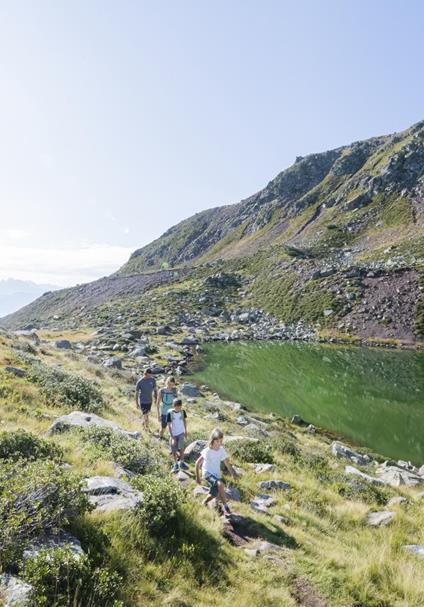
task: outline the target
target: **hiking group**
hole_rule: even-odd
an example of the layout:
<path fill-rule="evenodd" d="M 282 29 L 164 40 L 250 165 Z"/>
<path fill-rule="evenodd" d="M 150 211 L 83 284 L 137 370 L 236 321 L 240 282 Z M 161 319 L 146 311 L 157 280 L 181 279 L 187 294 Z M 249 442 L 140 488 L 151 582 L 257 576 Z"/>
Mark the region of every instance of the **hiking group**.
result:
<path fill-rule="evenodd" d="M 160 426 L 159 438 L 164 439 L 167 428 L 170 436 L 170 451 L 173 461 L 171 472 L 176 473 L 179 469 L 188 470 L 188 464 L 184 461 L 185 443 L 188 435 L 187 424 L 187 414 L 179 397 L 174 376 L 167 376 L 165 386 L 159 390 L 151 369 L 147 368 L 136 384 L 136 403 L 142 414 L 143 429 L 147 432 L 149 431 L 149 417 L 153 404 L 156 403 L 157 418 Z M 229 516 L 231 512 L 227 502 L 222 476 L 221 466 L 222 462 L 235 481 L 238 475 L 230 463 L 226 450 L 222 445 L 224 435 L 218 427 L 212 431 L 207 445 L 202 451 L 195 464 L 196 483 L 201 484 L 202 477 L 209 487 L 209 492 L 203 502 L 206 506 L 214 497 L 217 503 L 222 502 L 224 515 Z"/>

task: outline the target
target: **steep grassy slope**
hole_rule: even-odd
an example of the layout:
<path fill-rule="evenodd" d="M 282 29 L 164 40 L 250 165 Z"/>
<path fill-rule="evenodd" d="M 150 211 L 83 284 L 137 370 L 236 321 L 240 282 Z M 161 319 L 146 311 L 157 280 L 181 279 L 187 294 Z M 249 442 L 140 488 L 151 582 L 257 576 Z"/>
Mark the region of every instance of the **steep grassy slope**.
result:
<path fill-rule="evenodd" d="M 189 440 L 204 439 L 218 420 L 226 435 L 250 436 L 254 428 L 242 428 L 237 421 L 241 413 L 249 418 L 258 429 L 259 443 L 239 443 L 239 448 L 228 446 L 242 477 L 237 485 L 242 500 L 231 504 L 245 530 L 239 535 L 225 525 L 217 512 L 201 506 L 200 499 L 194 496 L 193 465 L 178 492 L 180 517 L 158 534 L 139 511 L 85 512 L 59 520 L 58 527 L 76 535 L 88 557 L 92 579 L 108 591 L 95 601 L 78 591 L 79 579 L 68 574 L 74 569 L 64 553 L 49 556 L 31 568 L 21 562 L 18 554 L 25 544 L 16 545 L 17 553 L 4 555 L 4 546 L 0 545 L 0 574 L 5 571 L 39 582 L 30 606 L 129 607 L 176 605 L 183 607 L 243 606 L 302 607 L 422 607 L 424 561 L 403 549 L 404 544 L 423 543 L 424 508 L 419 488 L 375 486 L 345 473 L 346 460 L 337 459 L 331 454 L 329 437 L 319 431 L 314 435 L 275 416 L 241 411 L 206 391 L 204 395 L 185 405 L 189 416 Z M 162 487 L 150 515 L 170 517 L 176 480 L 171 477 L 166 445 L 150 434 L 134 444 L 126 439 L 107 447 L 87 431 L 70 430 L 47 438 L 46 431 L 56 417 L 76 408 L 65 400 L 62 383 L 44 385 L 42 377 L 54 368 L 83 381 L 73 394 L 84 397 L 84 381 L 95 387 L 96 412 L 129 430 L 140 430 L 140 420 L 133 401 L 136 364 L 124 353 L 122 370 L 111 370 L 86 361 L 93 341 L 90 331 L 40 333 L 40 346 L 0 333 L 0 463 L 5 451 L 15 449 L 12 465 L 20 475 L 24 464 L 26 482 L 41 483 L 35 474 L 47 466 L 46 459 L 51 456 L 68 465 L 53 481 L 61 488 L 67 478 L 101 475 L 122 476 L 122 462 L 136 470 L 132 483 L 143 483 L 146 471 L 134 467 L 134 449 L 155 463 L 147 482 Z M 9 473 L 0 486 L 2 531 L 9 525 L 13 530 L 14 477 Z M 383 511 L 390 497 L 401 496 L 409 501 L 390 505 L 396 516 L 388 527 L 374 528 L 366 523 L 369 512 Z M 274 501 L 265 513 L 254 510 L 250 505 L 257 492 L 268 493 Z M 67 337 L 75 345 L 82 342 L 87 350 L 60 351 L 53 344 L 60 337 Z M 258 488 L 258 482 L 275 479 L 288 483 L 291 489 L 271 491 Z M 158 353 L 150 357 L 151 364 L 176 351 L 167 349 L 164 338 L 157 338 Z M 267 460 L 274 468 L 257 475 L 250 463 Z M 17 365 L 27 374 L 21 378 L 5 370 L 5 365 Z M 373 475 L 376 468 L 371 464 L 361 469 Z M 37 503 L 32 516 L 45 515 Z M 22 428 L 36 437 L 21 436 Z M 93 401 L 80 401 L 91 408 Z"/>

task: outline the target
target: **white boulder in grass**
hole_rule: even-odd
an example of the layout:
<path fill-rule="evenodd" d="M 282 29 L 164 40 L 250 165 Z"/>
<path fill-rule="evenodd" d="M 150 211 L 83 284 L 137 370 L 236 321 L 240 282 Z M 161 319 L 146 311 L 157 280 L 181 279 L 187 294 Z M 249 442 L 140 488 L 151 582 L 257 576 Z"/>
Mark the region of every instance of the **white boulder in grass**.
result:
<path fill-rule="evenodd" d="M 114 431 L 131 439 L 137 439 L 141 436 L 139 432 L 130 432 L 124 430 L 114 422 L 105 419 L 95 414 L 77 411 L 75 411 L 69 414 L 61 416 L 55 419 L 55 420 L 48 430 L 49 435 L 65 431 L 72 427 L 79 427 L 86 428 L 94 426 L 101 427 L 110 428 Z"/>
<path fill-rule="evenodd" d="M 385 481 L 379 478 L 373 477 L 362 472 L 356 468 L 352 466 L 346 466 L 345 469 L 345 473 L 348 475 L 353 475 L 358 477 L 372 484 L 384 486 L 386 483 Z"/>
<path fill-rule="evenodd" d="M 338 458 L 343 458 L 348 459 L 354 463 L 361 466 L 365 466 L 370 464 L 373 460 L 367 455 L 363 455 L 338 442 L 333 442 L 331 446 L 331 450 L 333 454 Z"/>
<path fill-rule="evenodd" d="M 4 601 L 1 603 L 5 607 L 27 607 L 29 604 L 31 594 L 33 590 L 33 587 L 19 578 L 10 574 L 0 575 L 0 600 Z"/>
<path fill-rule="evenodd" d="M 142 493 L 132 488 L 130 484 L 120 479 L 114 477 L 102 476 L 96 476 L 85 479 L 86 486 L 81 490 L 88 495 L 90 503 L 95 506 L 96 511 L 108 512 L 132 509 L 142 500 Z"/>
<path fill-rule="evenodd" d="M 412 545 L 407 545 L 403 546 L 404 550 L 421 558 L 424 558 L 424 545 L 410 544 Z"/>

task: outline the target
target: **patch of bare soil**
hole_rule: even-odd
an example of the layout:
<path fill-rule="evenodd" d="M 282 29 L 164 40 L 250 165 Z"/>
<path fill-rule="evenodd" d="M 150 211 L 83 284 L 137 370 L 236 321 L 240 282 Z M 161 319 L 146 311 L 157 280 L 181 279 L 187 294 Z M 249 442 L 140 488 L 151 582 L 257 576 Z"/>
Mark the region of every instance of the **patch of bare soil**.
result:
<path fill-rule="evenodd" d="M 293 584 L 291 591 L 294 598 L 302 607 L 329 607 L 327 603 L 322 600 L 317 594 L 310 583 L 306 578 L 296 578 Z"/>

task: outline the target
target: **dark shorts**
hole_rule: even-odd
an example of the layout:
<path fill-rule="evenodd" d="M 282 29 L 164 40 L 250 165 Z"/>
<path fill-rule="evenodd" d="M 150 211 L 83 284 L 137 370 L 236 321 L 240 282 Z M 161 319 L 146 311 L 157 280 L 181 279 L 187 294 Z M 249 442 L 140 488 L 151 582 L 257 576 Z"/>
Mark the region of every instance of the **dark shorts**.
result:
<path fill-rule="evenodd" d="M 220 479 L 219 479 L 214 475 L 210 473 L 206 472 L 204 476 L 204 478 L 209 485 L 210 489 L 209 490 L 209 494 L 215 498 L 218 494 L 218 483 Z"/>
<path fill-rule="evenodd" d="M 160 417 L 161 428 L 164 429 L 167 427 L 167 414 L 161 414 Z"/>
<path fill-rule="evenodd" d="M 152 403 L 141 403 L 140 406 L 141 411 L 143 415 L 146 415 L 150 413 L 152 405 Z"/>
<path fill-rule="evenodd" d="M 183 433 L 173 437 L 171 437 L 170 442 L 171 453 L 175 453 L 180 450 L 184 449 L 184 439 L 185 437 Z"/>

